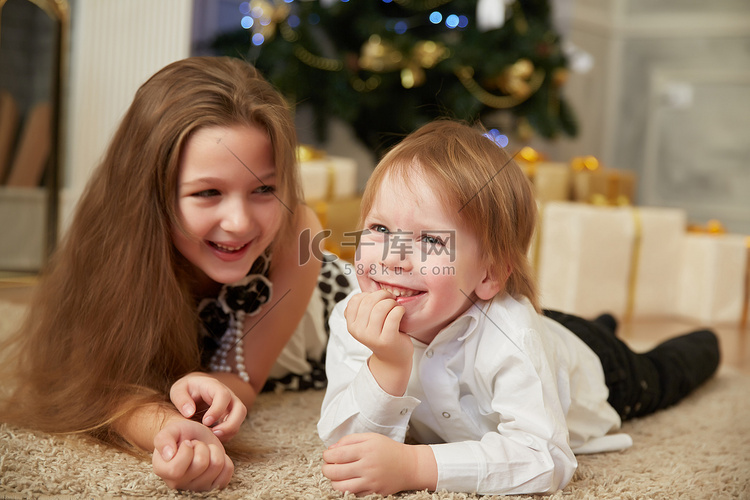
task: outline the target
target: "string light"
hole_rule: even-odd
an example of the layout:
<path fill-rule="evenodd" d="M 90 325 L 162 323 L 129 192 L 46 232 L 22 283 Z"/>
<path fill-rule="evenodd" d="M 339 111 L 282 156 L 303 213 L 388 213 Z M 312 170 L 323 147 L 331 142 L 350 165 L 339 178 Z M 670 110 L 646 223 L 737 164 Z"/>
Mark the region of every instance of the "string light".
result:
<path fill-rule="evenodd" d="M 251 39 L 253 45 L 259 46 L 272 39 L 274 30 L 278 26 L 284 39 L 294 45 L 294 55 L 303 63 L 314 68 L 331 72 L 344 70 L 344 63 L 341 59 L 317 56 L 298 43 L 299 36 L 296 30 L 304 23 L 298 14 L 292 14 L 289 7 L 281 7 L 284 3 L 291 4 L 296 0 L 287 0 L 275 4 L 267 0 L 253 0 L 253 2 L 242 2 L 239 7 L 244 16 L 241 22 L 243 28 L 256 30 Z M 464 29 L 469 26 L 469 19 L 466 15 L 453 14 L 445 15 L 438 10 L 451 0 L 381 0 L 386 4 L 396 3 L 407 8 L 418 8 L 429 11 L 427 20 L 418 22 L 415 18 L 386 20 L 385 29 L 402 36 L 410 29 L 428 22 L 436 26 L 442 24 L 449 30 Z M 401 74 L 401 82 L 404 88 L 413 88 L 423 84 L 426 76 L 424 70 L 433 67 L 442 60 L 449 57 L 450 51 L 443 46 L 430 51 L 428 42 L 422 42 L 414 54 L 403 54 L 394 48 L 388 52 L 400 55 L 403 59 L 395 68 L 388 69 L 373 67 L 367 69 L 377 72 L 399 70 Z M 496 95 L 487 91 L 474 78 L 473 67 L 461 66 L 453 72 L 469 92 L 483 104 L 498 109 L 514 107 L 524 101 L 540 87 L 545 75 L 544 71 L 536 70 L 526 80 L 531 92 L 520 95 L 505 91 L 512 95 Z M 382 82 L 373 76 L 365 80 L 355 77 L 350 80 L 351 87 L 360 92 L 369 92 L 379 87 Z M 507 137 L 493 129 L 490 138 L 502 148 L 509 142 Z M 307 15 L 307 24 L 311 26 L 320 24 L 322 20 L 318 13 L 312 12 Z M 331 7 L 337 0 L 326 0 L 325 7 Z M 345 4 L 350 0 L 338 0 Z"/>
<path fill-rule="evenodd" d="M 508 145 L 509 141 L 508 137 L 494 128 L 489 130 L 483 135 L 492 141 L 500 147 L 504 148 Z"/>

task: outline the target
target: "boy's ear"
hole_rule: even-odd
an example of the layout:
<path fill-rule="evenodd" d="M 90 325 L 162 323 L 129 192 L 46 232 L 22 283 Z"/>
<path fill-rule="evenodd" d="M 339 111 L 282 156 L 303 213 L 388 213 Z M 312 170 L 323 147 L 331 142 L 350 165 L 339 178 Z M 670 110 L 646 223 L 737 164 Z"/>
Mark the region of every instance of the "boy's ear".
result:
<path fill-rule="evenodd" d="M 510 275 L 511 271 L 510 265 L 506 265 L 506 269 L 499 270 L 486 267 L 485 276 L 475 289 L 475 293 L 478 298 L 482 300 L 490 300 L 503 289 L 507 280 Z"/>

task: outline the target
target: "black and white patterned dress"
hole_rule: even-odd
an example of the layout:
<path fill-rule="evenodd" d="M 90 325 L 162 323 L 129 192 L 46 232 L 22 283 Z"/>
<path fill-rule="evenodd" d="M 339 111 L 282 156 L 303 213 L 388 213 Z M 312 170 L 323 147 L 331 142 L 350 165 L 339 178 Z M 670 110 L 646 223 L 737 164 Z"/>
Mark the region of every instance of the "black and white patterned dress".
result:
<path fill-rule="evenodd" d="M 328 335 L 328 319 L 335 304 L 347 296 L 352 289 L 352 284 L 355 278 L 351 267 L 331 254 L 327 254 L 322 264 L 317 284 L 303 319 L 277 361 L 262 391 L 304 390 L 312 388 L 321 389 L 326 387 L 325 364 L 325 347 Z M 212 359 L 221 348 L 223 339 L 231 328 L 243 328 L 245 316 L 252 316 L 263 312 L 262 306 L 270 301 L 273 293 L 273 285 L 268 277 L 271 261 L 271 254 L 267 252 L 256 259 L 246 277 L 239 282 L 223 286 L 217 297 L 203 299 L 198 306 L 199 316 L 201 320 L 201 357 L 204 368 L 209 369 Z"/>

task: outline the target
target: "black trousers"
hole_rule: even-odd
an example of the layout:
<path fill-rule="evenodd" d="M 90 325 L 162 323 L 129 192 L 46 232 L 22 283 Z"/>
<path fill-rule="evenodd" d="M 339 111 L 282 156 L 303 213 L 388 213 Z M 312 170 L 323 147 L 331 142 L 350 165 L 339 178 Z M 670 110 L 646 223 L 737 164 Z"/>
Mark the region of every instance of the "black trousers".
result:
<path fill-rule="evenodd" d="M 590 320 L 552 310 L 545 310 L 544 314 L 569 329 L 586 343 L 601 359 L 606 384 L 609 389 L 609 403 L 620 415 L 623 420 L 643 416 L 675 404 L 713 375 L 718 367 L 720 358 L 718 340 L 711 330 L 699 330 L 667 340 L 649 352 L 637 354 L 615 335 L 616 324 L 611 316 Z"/>

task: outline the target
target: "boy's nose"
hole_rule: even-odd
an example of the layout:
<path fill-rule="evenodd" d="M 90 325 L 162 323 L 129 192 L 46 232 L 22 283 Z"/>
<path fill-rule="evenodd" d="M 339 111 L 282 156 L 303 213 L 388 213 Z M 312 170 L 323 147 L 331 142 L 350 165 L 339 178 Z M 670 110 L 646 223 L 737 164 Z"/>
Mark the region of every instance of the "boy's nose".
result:
<path fill-rule="evenodd" d="M 393 270 L 399 269 L 407 272 L 412 270 L 413 266 L 412 260 L 414 256 L 414 252 L 412 239 L 408 237 L 399 236 L 398 233 L 393 233 L 386 241 L 382 263 L 387 268 Z"/>

